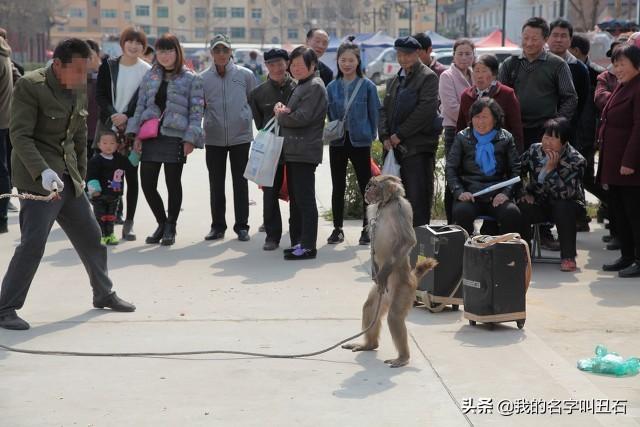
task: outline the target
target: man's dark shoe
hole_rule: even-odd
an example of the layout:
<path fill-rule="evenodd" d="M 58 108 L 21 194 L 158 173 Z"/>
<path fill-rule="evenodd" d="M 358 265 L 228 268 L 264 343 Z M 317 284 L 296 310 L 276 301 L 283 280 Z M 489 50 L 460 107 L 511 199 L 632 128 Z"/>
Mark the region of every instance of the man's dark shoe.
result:
<path fill-rule="evenodd" d="M 132 312 L 136 310 L 136 307 L 132 304 L 125 301 L 118 297 L 115 292 L 100 300 L 93 302 L 94 307 L 101 309 L 105 308 L 109 308 L 114 311 L 121 312 Z"/>
<path fill-rule="evenodd" d="M 30 327 L 29 323 L 22 319 L 14 312 L 0 316 L 0 327 L 5 329 L 12 330 L 28 330 Z"/>
<path fill-rule="evenodd" d="M 608 264 L 604 264 L 602 268 L 604 272 L 605 271 L 619 271 L 625 269 L 633 264 L 634 264 L 634 260 L 630 258 L 625 258 L 621 257 L 616 260 L 612 263 Z"/>
<path fill-rule="evenodd" d="M 542 236 L 541 239 L 541 247 L 544 249 L 551 251 L 560 251 L 560 244 L 558 240 L 557 240 L 552 236 Z"/>
<path fill-rule="evenodd" d="M 259 227 L 258 231 L 261 232 L 266 232 L 266 229 L 264 224 L 263 224 Z"/>
<path fill-rule="evenodd" d="M 602 238 L 602 242 L 607 243 L 611 242 L 614 237 L 610 235 L 603 235 Z"/>
<path fill-rule="evenodd" d="M 344 241 L 344 235 L 343 230 L 339 228 L 335 228 L 332 233 L 327 240 L 327 243 L 332 244 L 336 244 L 340 243 Z"/>
<path fill-rule="evenodd" d="M 622 278 L 629 278 L 640 277 L 640 261 L 637 261 L 633 263 L 633 264 L 626 268 L 618 272 L 618 276 Z"/>
<path fill-rule="evenodd" d="M 619 239 L 615 237 L 606 245 L 606 249 L 609 250 L 618 250 L 621 248 L 621 244 Z"/>
<path fill-rule="evenodd" d="M 365 228 L 364 228 L 361 233 L 361 235 L 359 240 L 359 244 L 362 245 L 366 245 L 370 244 L 370 237 L 367 229 Z"/>
<path fill-rule="evenodd" d="M 317 255 L 317 249 L 306 249 L 299 247 L 291 252 L 284 255 L 284 260 L 298 260 L 315 259 Z"/>
<path fill-rule="evenodd" d="M 301 245 L 300 244 L 296 244 L 289 248 L 284 249 L 283 252 L 286 255 L 291 253 L 297 249 L 300 248 Z"/>
<path fill-rule="evenodd" d="M 165 225 L 166 224 L 162 223 L 160 225 L 159 223 L 157 228 L 152 235 L 148 236 L 145 241 L 148 244 L 156 244 L 160 242 L 164 234 Z"/>
<path fill-rule="evenodd" d="M 225 232 L 223 231 L 218 231 L 212 228 L 208 234 L 204 237 L 204 240 L 210 241 L 223 239 L 224 237 Z"/>
<path fill-rule="evenodd" d="M 263 250 L 267 251 L 271 251 L 276 250 L 279 246 L 280 245 L 276 242 L 272 241 L 266 241 L 263 246 Z"/>
<path fill-rule="evenodd" d="M 240 230 L 237 232 L 238 236 L 238 240 L 241 241 L 245 242 L 250 240 L 250 238 L 248 230 Z"/>

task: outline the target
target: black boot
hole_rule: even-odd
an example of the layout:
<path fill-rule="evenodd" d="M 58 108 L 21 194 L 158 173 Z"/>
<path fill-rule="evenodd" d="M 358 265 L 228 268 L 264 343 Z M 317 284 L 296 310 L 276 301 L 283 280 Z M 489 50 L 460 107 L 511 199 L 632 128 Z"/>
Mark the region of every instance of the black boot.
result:
<path fill-rule="evenodd" d="M 146 243 L 149 244 L 155 244 L 160 243 L 161 240 L 164 234 L 165 224 L 166 223 L 159 223 L 157 229 L 153 232 L 154 233 L 146 238 Z"/>
<path fill-rule="evenodd" d="M 176 224 L 174 223 L 166 223 L 165 227 L 164 228 L 164 233 L 162 237 L 161 245 L 164 246 L 170 246 L 174 244 L 175 243 L 176 229 Z"/>

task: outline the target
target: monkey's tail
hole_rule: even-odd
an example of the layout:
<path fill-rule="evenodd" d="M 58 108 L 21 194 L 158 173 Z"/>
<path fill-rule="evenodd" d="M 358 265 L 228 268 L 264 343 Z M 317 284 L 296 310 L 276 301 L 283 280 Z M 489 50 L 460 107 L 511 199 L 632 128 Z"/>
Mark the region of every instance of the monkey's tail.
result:
<path fill-rule="evenodd" d="M 431 258 L 426 258 L 425 260 L 418 262 L 416 266 L 413 271 L 417 279 L 419 280 L 431 270 L 436 267 L 438 263 L 435 259 Z"/>

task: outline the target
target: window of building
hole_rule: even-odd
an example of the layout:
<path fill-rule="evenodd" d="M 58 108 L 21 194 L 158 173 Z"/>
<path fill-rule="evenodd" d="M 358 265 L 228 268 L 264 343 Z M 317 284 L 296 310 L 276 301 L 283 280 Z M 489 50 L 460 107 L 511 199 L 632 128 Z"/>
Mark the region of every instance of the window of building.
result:
<path fill-rule="evenodd" d="M 158 6 L 157 9 L 157 17 L 160 18 L 168 18 L 169 16 L 169 8 L 165 6 Z"/>
<path fill-rule="evenodd" d="M 97 18 L 93 18 L 91 21 L 91 25 L 96 27 L 100 24 L 99 23 Z"/>
<path fill-rule="evenodd" d="M 149 35 L 151 31 L 151 27 L 148 25 L 142 25 L 141 28 L 143 32 L 147 35 Z"/>
<path fill-rule="evenodd" d="M 136 6 L 135 10 L 136 14 L 136 16 L 150 16 L 150 6 L 144 5 L 142 6 Z"/>
<path fill-rule="evenodd" d="M 308 14 L 308 19 L 320 19 L 321 15 L 321 12 L 319 8 L 310 8 L 306 11 L 308 11 L 307 16 Z"/>
<path fill-rule="evenodd" d="M 216 18 L 226 18 L 227 16 L 227 9 L 223 7 L 214 7 L 213 10 L 213 16 Z"/>
<path fill-rule="evenodd" d="M 531 16 L 534 17 L 536 14 L 536 8 L 534 5 L 532 8 Z"/>
<path fill-rule="evenodd" d="M 129 11 L 125 11 L 124 14 L 124 19 L 128 21 L 132 20 L 131 19 L 131 12 Z"/>
<path fill-rule="evenodd" d="M 103 27 L 103 32 L 107 34 L 116 35 L 120 33 L 120 32 L 119 28 L 113 27 Z"/>
<path fill-rule="evenodd" d="M 554 1 L 553 4 L 553 17 L 554 19 L 557 15 L 557 2 Z"/>
<path fill-rule="evenodd" d="M 262 9 L 258 8 L 253 8 L 251 11 L 251 18 L 256 20 L 260 20 L 262 17 Z"/>
<path fill-rule="evenodd" d="M 262 40 L 264 37 L 264 29 L 260 28 L 254 28 L 250 29 L 250 38 L 253 40 Z"/>
<path fill-rule="evenodd" d="M 70 32 L 84 32 L 87 30 L 83 27 L 69 27 L 68 30 Z"/>
<path fill-rule="evenodd" d="M 287 31 L 287 38 L 290 40 L 298 40 L 299 38 L 299 33 L 298 29 L 294 28 L 289 28 Z"/>
<path fill-rule="evenodd" d="M 241 7 L 232 7 L 231 10 L 231 17 L 234 18 L 244 18 L 245 14 L 245 9 Z"/>
<path fill-rule="evenodd" d="M 207 28 L 205 27 L 197 27 L 195 30 L 195 38 L 198 39 L 205 39 L 207 36 Z"/>
<path fill-rule="evenodd" d="M 169 27 L 165 26 L 159 26 L 157 29 L 158 36 L 160 36 L 166 33 L 170 33 L 170 31 Z"/>
<path fill-rule="evenodd" d="M 408 28 L 400 28 L 399 31 L 399 37 L 405 37 L 410 35 L 410 32 Z"/>
<path fill-rule="evenodd" d="M 287 13 L 288 19 L 289 21 L 293 21 L 297 20 L 298 16 L 298 10 L 296 9 L 288 9 Z"/>
<path fill-rule="evenodd" d="M 542 17 L 543 13 L 543 5 L 539 5 L 539 6 L 538 10 L 539 8 L 538 16 Z"/>
<path fill-rule="evenodd" d="M 228 34 L 228 29 L 225 27 L 214 27 L 213 30 L 214 34 Z"/>
<path fill-rule="evenodd" d="M 101 17 L 103 18 L 110 19 L 117 18 L 117 10 L 113 9 L 102 9 L 101 12 Z"/>
<path fill-rule="evenodd" d="M 232 40 L 235 39 L 244 39 L 246 36 L 246 32 L 244 27 L 231 27 L 231 33 L 230 35 Z"/>
<path fill-rule="evenodd" d="M 202 19 L 206 18 L 206 8 L 198 7 L 196 9 L 195 7 L 194 14 L 196 19 Z"/>
<path fill-rule="evenodd" d="M 97 7 L 97 0 L 91 0 L 91 6 L 93 7 Z"/>
<path fill-rule="evenodd" d="M 186 17 L 182 15 L 181 14 L 178 18 L 178 21 L 182 24 L 184 24 L 186 21 Z"/>
<path fill-rule="evenodd" d="M 69 17 L 74 18 L 81 18 L 85 17 L 85 9 L 81 8 L 70 8 L 68 14 L 69 12 Z"/>
<path fill-rule="evenodd" d="M 410 12 L 408 7 L 404 8 L 403 8 L 401 12 L 399 12 L 398 17 L 400 19 L 409 19 L 410 15 Z"/>

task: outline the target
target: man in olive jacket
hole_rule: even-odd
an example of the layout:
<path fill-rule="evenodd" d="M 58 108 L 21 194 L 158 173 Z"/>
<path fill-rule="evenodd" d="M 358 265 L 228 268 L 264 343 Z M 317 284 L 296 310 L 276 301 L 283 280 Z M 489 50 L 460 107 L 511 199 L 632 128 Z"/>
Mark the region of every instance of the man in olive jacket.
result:
<path fill-rule="evenodd" d="M 397 51 L 398 61 L 402 68 L 394 78 L 389 81 L 380 116 L 379 127 L 379 136 L 387 151 L 392 150 L 401 167 L 400 171 L 407 198 L 413 209 L 413 227 L 429 224 L 433 194 L 433 185 L 435 165 L 435 154 L 437 150 L 440 129 L 436 121 L 438 106 L 438 76 L 427 66 L 420 61 L 418 54 L 421 45 L 413 37 L 404 37 L 396 40 L 394 45 Z"/>
<path fill-rule="evenodd" d="M 29 329 L 29 324 L 15 313 L 21 309 L 44 252 L 48 236 L 54 221 L 57 221 L 69 238 L 88 272 L 93 292 L 93 305 L 97 308 L 110 308 L 115 311 L 134 311 L 135 307 L 119 298 L 112 290 L 112 283 L 107 274 L 107 248 L 100 243 L 101 233 L 84 190 L 87 160 L 86 96 L 81 92 L 86 84 L 87 66 L 91 48 L 81 39 L 69 39 L 61 42 L 55 49 L 52 64 L 28 74 L 17 82 L 13 95 L 11 109 L 10 133 L 13 146 L 12 159 L 12 179 L 19 192 L 46 196 L 55 190 L 60 194 L 51 201 L 22 200 L 20 214 L 21 241 L 15 252 L 3 281 L 0 293 L 0 327 L 17 330 Z"/>

